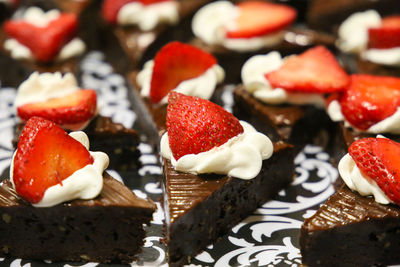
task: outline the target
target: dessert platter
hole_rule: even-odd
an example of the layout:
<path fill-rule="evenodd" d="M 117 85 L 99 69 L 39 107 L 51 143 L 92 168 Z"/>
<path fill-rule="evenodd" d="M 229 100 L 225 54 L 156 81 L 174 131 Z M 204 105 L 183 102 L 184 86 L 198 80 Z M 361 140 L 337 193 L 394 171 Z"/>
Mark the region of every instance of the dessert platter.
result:
<path fill-rule="evenodd" d="M 210 0 L 22 0 L 0 2 L 0 232 L 0 266 L 361 266 L 382 266 L 400 264 L 398 235 L 400 227 L 399 153 L 400 149 L 400 4 L 388 0 L 356 2 L 316 0 L 286 1 L 246 0 L 242 1 Z"/>

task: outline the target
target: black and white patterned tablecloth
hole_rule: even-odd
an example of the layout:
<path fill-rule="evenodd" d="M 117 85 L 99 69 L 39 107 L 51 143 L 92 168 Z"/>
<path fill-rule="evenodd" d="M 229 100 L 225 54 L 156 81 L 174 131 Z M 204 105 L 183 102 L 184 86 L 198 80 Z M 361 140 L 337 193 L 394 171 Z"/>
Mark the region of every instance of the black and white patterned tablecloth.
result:
<path fill-rule="evenodd" d="M 320 204 L 328 198 L 334 191 L 332 184 L 337 178 L 337 170 L 328 162 L 329 156 L 321 148 L 309 145 L 295 158 L 297 176 L 291 186 L 285 190 L 281 191 L 275 199 L 266 203 L 258 209 L 250 216 L 236 226 L 218 242 L 210 245 L 200 254 L 196 257 L 190 266 L 300 266 L 301 258 L 298 241 L 299 231 L 303 220 L 313 214 Z M 127 127 L 136 127 L 138 118 L 131 108 L 131 104 L 128 99 L 129 88 L 121 75 L 114 73 L 112 67 L 104 61 L 103 53 L 98 52 L 92 52 L 85 57 L 82 63 L 82 70 L 80 79 L 82 88 L 95 88 L 99 94 L 100 114 L 111 117 L 116 122 L 121 122 Z M 145 143 L 141 143 L 139 147 L 142 153 L 140 160 L 144 163 L 142 169 L 118 173 L 112 170 L 107 170 L 111 175 L 122 181 L 134 191 L 139 197 L 148 197 L 158 201 L 161 193 L 160 184 L 161 169 L 158 164 L 158 160 L 151 147 Z M 13 103 L 16 93 L 16 89 L 2 87 L 0 92 L 0 171 L 4 178 L 8 176 L 8 169 L 13 150 L 11 144 L 13 133 L 12 129 L 16 122 L 15 113 Z M 162 234 L 162 223 L 164 215 L 159 203 L 157 201 L 158 211 L 154 215 L 152 223 L 147 229 L 147 235 L 144 247 L 138 261 L 131 264 L 131 266 L 167 266 L 165 247 L 161 242 Z M 93 263 L 53 263 L 46 261 L 30 261 L 18 259 L 0 258 L 0 265 L 16 267 L 59 266 L 80 266 L 84 267 L 101 266 L 125 266 L 123 265 L 109 265 Z M 228 88 L 224 96 L 227 110 L 233 104 L 232 97 Z"/>

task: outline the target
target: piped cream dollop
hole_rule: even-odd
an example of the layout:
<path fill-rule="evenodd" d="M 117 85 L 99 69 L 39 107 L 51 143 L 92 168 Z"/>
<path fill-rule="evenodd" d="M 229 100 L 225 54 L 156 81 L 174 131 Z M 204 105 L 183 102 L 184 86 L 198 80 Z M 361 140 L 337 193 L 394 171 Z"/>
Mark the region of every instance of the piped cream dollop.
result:
<path fill-rule="evenodd" d="M 243 83 L 245 89 L 257 99 L 267 104 L 280 104 L 287 103 L 299 105 L 305 105 L 310 104 L 319 107 L 324 107 L 325 100 L 321 94 L 303 93 L 295 93 L 289 92 L 281 88 L 273 88 L 270 84 L 265 74 L 276 70 L 280 68 L 284 61 L 279 52 L 274 51 L 264 55 L 257 55 L 248 59 L 243 66 L 241 72 L 241 76 Z"/>
<path fill-rule="evenodd" d="M 144 5 L 139 2 L 132 2 L 125 5 L 119 10 L 117 17 L 117 23 L 120 25 L 136 25 L 143 31 L 148 31 L 152 30 L 160 24 L 164 23 L 171 24 L 176 24 L 179 20 L 179 5 L 177 1 L 162 1 L 162 2 Z"/>
<path fill-rule="evenodd" d="M 195 78 L 183 81 L 175 88 L 173 90 L 186 95 L 199 97 L 205 99 L 210 99 L 214 92 L 218 84 L 223 81 L 225 77 L 225 73 L 221 66 L 216 64 L 211 67 L 205 72 L 201 75 Z M 154 61 L 150 60 L 144 64 L 143 69 L 138 73 L 136 81 L 141 89 L 140 94 L 144 97 L 149 97 L 154 63 Z M 166 104 L 169 97 L 165 96 L 160 103 Z"/>
<path fill-rule="evenodd" d="M 198 10 L 194 16 L 192 22 L 192 30 L 195 36 L 199 38 L 206 43 L 210 45 L 221 45 L 229 49 L 242 52 L 249 51 L 255 51 L 265 47 L 275 46 L 284 40 L 284 31 L 279 32 L 266 35 L 249 38 L 226 38 L 226 29 L 232 29 L 230 30 L 236 29 L 235 20 L 239 15 L 240 10 L 232 3 L 228 1 L 217 1 L 206 5 Z"/>
<path fill-rule="evenodd" d="M 337 45 L 340 50 L 346 53 L 352 53 L 359 54 L 362 59 L 382 65 L 395 66 L 400 66 L 400 47 L 385 49 L 367 48 L 368 42 L 368 28 L 380 27 L 382 19 L 378 12 L 373 10 L 364 11 L 355 13 L 348 17 L 340 26 L 338 32 L 338 37 Z"/>
<path fill-rule="evenodd" d="M 34 25 L 38 27 L 45 27 L 53 20 L 57 19 L 60 15 L 60 11 L 54 9 L 49 11 L 45 12 L 41 9 L 37 7 L 28 7 L 20 19 Z M 81 39 L 76 37 L 67 43 L 62 47 L 55 60 L 57 61 L 61 61 L 77 56 L 81 55 L 85 52 L 86 48 L 85 43 Z M 31 61 L 35 59 L 29 48 L 24 45 L 20 43 L 15 39 L 11 38 L 4 41 L 4 48 L 10 52 L 12 58 L 22 60 L 27 60 Z"/>
<path fill-rule="evenodd" d="M 350 127 L 359 132 L 362 132 L 374 134 L 390 133 L 393 134 L 400 134 L 400 107 L 398 107 L 395 113 L 381 121 L 364 130 L 359 129 L 348 122 L 345 117 L 341 111 L 341 105 L 336 99 L 329 104 L 327 108 L 327 112 L 332 121 L 339 122 L 344 121 L 346 127 L 350 128 Z"/>
<path fill-rule="evenodd" d="M 59 72 L 51 73 L 43 73 L 35 72 L 30 75 L 30 77 L 26 80 L 18 87 L 17 94 L 14 104 L 15 109 L 25 104 L 45 101 L 54 98 L 62 97 L 69 94 L 81 89 L 78 86 L 77 81 L 73 74 L 69 73 L 64 74 L 64 75 Z M 81 130 L 85 128 L 90 121 L 90 120 L 75 124 L 61 125 L 64 129 L 73 130 Z"/>
<path fill-rule="evenodd" d="M 103 186 L 103 171 L 107 168 L 109 161 L 107 154 L 100 152 L 93 152 L 89 151 L 93 159 L 93 164 L 90 164 L 76 171 L 70 176 L 62 181 L 62 184 L 58 184 L 48 188 L 45 193 L 41 201 L 32 205 L 36 207 L 50 207 L 65 202 L 76 199 L 92 199 L 98 196 L 102 190 Z M 80 132 L 71 132 L 69 135 L 83 145 L 89 150 L 89 140 L 87 136 L 84 132 L 78 131 Z M 13 177 L 14 157 L 10 167 L 10 177 L 13 184 Z"/>
<path fill-rule="evenodd" d="M 379 187 L 374 180 L 364 175 L 360 170 L 350 155 L 346 154 L 340 161 L 338 165 L 338 170 L 343 180 L 346 184 L 351 190 L 356 191 L 363 196 L 373 196 L 375 199 L 375 201 L 381 204 L 388 204 L 392 202 Z"/>
<path fill-rule="evenodd" d="M 170 159 L 172 164 L 176 170 L 195 174 L 210 173 L 223 174 L 242 179 L 251 179 L 256 177 L 262 168 L 262 161 L 272 156 L 273 152 L 273 145 L 270 139 L 263 134 L 258 132 L 249 124 L 243 121 L 239 121 L 243 127 L 244 132 L 232 138 L 222 145 L 214 148 L 208 151 L 197 154 L 191 154 L 183 156 L 177 160 L 173 157 L 172 152 L 169 146 L 168 133 L 164 134 L 161 139 L 161 155 L 165 158 Z"/>
<path fill-rule="evenodd" d="M 61 74 L 60 72 L 52 73 L 43 73 L 35 72 L 30 75 L 28 79 L 26 80 L 18 87 L 17 94 L 14 104 L 15 108 L 29 103 L 49 100 L 49 99 L 63 96 L 67 94 L 72 93 L 79 90 L 78 84 L 76 78 L 71 73 Z"/>

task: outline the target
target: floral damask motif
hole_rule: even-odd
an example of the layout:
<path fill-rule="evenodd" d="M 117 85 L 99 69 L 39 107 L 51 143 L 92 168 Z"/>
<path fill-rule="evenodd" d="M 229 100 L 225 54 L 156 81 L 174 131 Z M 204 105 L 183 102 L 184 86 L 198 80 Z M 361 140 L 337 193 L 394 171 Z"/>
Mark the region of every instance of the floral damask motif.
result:
<path fill-rule="evenodd" d="M 320 147 L 312 146 L 306 146 L 304 150 L 295 158 L 297 177 L 289 188 L 282 190 L 275 199 L 266 203 L 253 214 L 234 227 L 220 242 L 209 246 L 201 253 L 195 257 L 190 266 L 299 266 L 301 262 L 301 257 L 297 242 L 299 230 L 303 219 L 313 213 L 313 209 L 333 193 L 333 183 L 338 175 L 335 168 L 328 163 L 329 157 Z M 111 117 L 114 121 L 123 123 L 127 127 L 134 127 L 138 116 L 132 111 L 128 96 L 128 88 L 122 75 L 114 73 L 111 66 L 104 61 L 104 55 L 99 52 L 91 52 L 82 62 L 82 73 L 81 77 L 82 87 L 96 89 L 99 97 L 100 114 Z M 9 165 L 13 151 L 11 141 L 16 120 L 13 104 L 16 93 L 15 89 L 9 88 L 0 88 L 0 172 L 4 171 Z M 130 266 L 166 266 L 166 249 L 162 241 L 162 224 L 164 217 L 160 202 L 156 202 L 158 210 L 153 217 L 153 222 L 147 229 L 148 235 L 145 240 L 143 252 L 137 261 Z M 162 193 L 158 179 L 161 173 L 161 169 L 157 157 L 149 144 L 142 143 L 138 146 L 142 154 L 140 159 L 143 165 L 135 178 L 143 179 L 144 183 L 137 187 L 130 187 L 142 197 L 150 196 L 156 200 Z M 88 267 L 97 266 L 110 266 L 96 263 L 52 263 L 47 261 L 41 262 L 5 258 L 0 260 L 1 265 L 34 267 L 51 266 L 63 267 L 74 266 Z M 232 88 L 226 87 L 223 92 L 223 106 L 230 111 L 233 105 Z M 112 170 L 112 175 L 117 177 L 121 181 L 126 182 L 125 177 Z"/>
<path fill-rule="evenodd" d="M 285 237 L 282 241 L 283 245 L 262 245 L 246 246 L 232 251 L 224 255 L 215 262 L 215 267 L 232 266 L 232 263 L 236 261 L 238 263 L 234 266 L 250 266 L 254 263 L 257 262 L 256 266 L 263 266 L 276 265 L 280 263 L 285 261 L 292 266 L 301 265 L 300 254 L 300 250 L 293 246 L 291 241 L 291 237 Z"/>
<path fill-rule="evenodd" d="M 307 145 L 302 152 L 299 153 L 295 159 L 297 175 L 293 183 L 291 188 L 284 190 L 287 191 L 296 186 L 299 191 L 305 194 L 300 194 L 295 198 L 296 202 L 291 202 L 287 200 L 273 200 L 266 203 L 256 211 L 256 213 L 265 215 L 270 214 L 286 214 L 304 210 L 323 202 L 331 195 L 334 193 L 333 183 L 338 176 L 337 169 L 332 166 L 327 160 L 329 159 L 328 155 L 319 147 L 310 145 Z M 288 193 L 282 192 L 281 195 L 284 195 Z M 315 179 L 316 176 L 319 179 Z M 313 180 L 310 179 L 311 176 Z"/>

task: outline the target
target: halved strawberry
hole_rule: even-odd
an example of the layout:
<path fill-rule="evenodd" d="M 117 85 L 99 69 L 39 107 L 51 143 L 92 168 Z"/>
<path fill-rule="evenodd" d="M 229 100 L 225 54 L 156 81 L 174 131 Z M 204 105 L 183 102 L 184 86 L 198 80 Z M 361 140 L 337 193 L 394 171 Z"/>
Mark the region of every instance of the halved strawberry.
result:
<path fill-rule="evenodd" d="M 38 116 L 52 121 L 60 125 L 81 123 L 87 121 L 93 117 L 96 111 L 97 103 L 97 96 L 95 91 L 87 89 L 88 90 L 79 90 L 77 91 L 62 97 L 54 98 L 41 102 L 30 103 L 17 107 L 17 115 L 23 120 L 27 121 L 34 116 Z"/>
<path fill-rule="evenodd" d="M 167 128 L 170 148 L 176 161 L 183 156 L 189 154 L 196 154 L 207 151 L 223 144 L 233 137 L 243 132 L 243 128 L 236 117 L 219 106 L 207 100 L 196 97 L 188 96 L 172 91 L 169 95 L 167 113 Z"/>
<path fill-rule="evenodd" d="M 297 11 L 293 8 L 285 5 L 266 2 L 258 1 L 248 1 L 237 4 L 240 13 L 235 22 L 235 30 L 228 29 L 226 33 L 226 37 L 231 38 L 248 38 L 260 36 L 279 31 L 293 23 L 297 15 Z"/>
<path fill-rule="evenodd" d="M 349 77 L 337 61 L 334 56 L 329 50 L 322 46 L 318 46 L 308 50 L 301 54 L 296 56 L 292 56 L 286 59 L 281 67 L 277 70 L 266 74 L 265 76 L 273 87 L 278 88 L 282 88 L 289 91 L 307 92 L 314 93 L 327 93 L 343 91 L 349 82 Z"/>
<path fill-rule="evenodd" d="M 154 64 L 151 82 L 150 95 L 150 99 L 153 103 L 157 103 L 163 99 L 171 90 L 175 88 L 183 81 L 197 77 L 202 74 L 217 62 L 214 56 L 196 47 L 178 42 L 171 42 L 163 47 L 156 55 L 154 59 Z"/>
<path fill-rule="evenodd" d="M 76 14 L 65 13 L 60 15 L 57 19 L 53 20 L 45 27 L 38 27 L 24 21 L 13 20 L 7 21 L 4 25 L 4 29 L 9 36 L 16 39 L 20 43 L 29 48 L 36 60 L 44 62 L 48 62 L 54 59 L 55 57 L 61 49 L 63 45 L 72 39 L 76 33 L 78 23 Z"/>
<path fill-rule="evenodd" d="M 148 5 L 153 4 L 159 2 L 168 1 L 170 0 L 106 0 L 103 2 L 102 9 L 102 15 L 104 19 L 108 22 L 112 24 L 114 24 L 117 22 L 117 18 L 119 10 L 126 4 L 133 2 L 139 2 L 143 4 L 144 5 Z"/>
<path fill-rule="evenodd" d="M 26 124 L 22 132 L 14 158 L 13 173 L 13 179 L 17 193 L 24 199 L 32 203 L 37 203 L 42 199 L 45 192 L 49 187 L 58 184 L 62 185 L 62 181 L 78 170 L 89 164 L 93 164 L 93 160 L 87 149 L 80 143 L 71 137 L 61 128 L 52 122 L 38 117 L 32 117 Z"/>
<path fill-rule="evenodd" d="M 355 162 L 358 168 L 368 177 L 374 180 L 390 200 L 400 205 L 400 144 L 387 138 L 365 138 L 354 142 L 349 148 L 349 153 Z"/>
<path fill-rule="evenodd" d="M 380 27 L 372 28 L 368 28 L 368 48 L 388 49 L 386 48 L 400 47 L 400 16 L 390 16 L 382 19 L 382 23 Z"/>
<path fill-rule="evenodd" d="M 400 104 L 400 78 L 379 76 L 355 74 L 351 76 L 351 81 L 349 87 L 343 94 L 340 99 L 341 109 L 342 113 L 348 122 L 360 130 L 365 130 L 380 121 L 390 116 L 396 112 L 397 108 Z"/>

